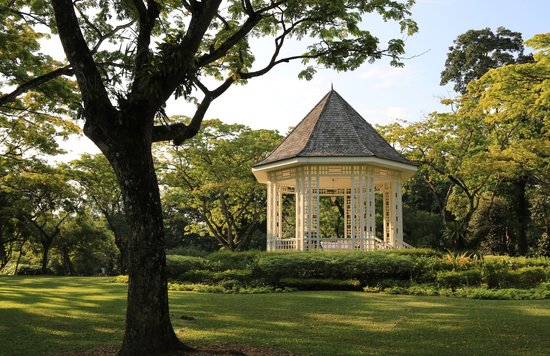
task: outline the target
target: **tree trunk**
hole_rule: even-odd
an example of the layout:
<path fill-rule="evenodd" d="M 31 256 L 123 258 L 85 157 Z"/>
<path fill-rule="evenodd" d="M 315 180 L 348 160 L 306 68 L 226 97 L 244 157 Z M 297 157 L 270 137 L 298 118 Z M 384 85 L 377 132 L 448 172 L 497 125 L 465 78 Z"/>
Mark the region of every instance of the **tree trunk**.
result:
<path fill-rule="evenodd" d="M 47 268 L 48 256 L 51 243 L 50 243 L 47 241 L 42 241 L 42 245 L 43 249 L 41 267 L 41 273 L 44 275 L 48 273 Z"/>
<path fill-rule="evenodd" d="M 22 256 L 23 248 L 26 242 L 26 240 L 23 240 L 21 243 L 19 250 L 18 259 L 17 257 L 16 265 L 14 271 L 14 276 L 17 275 L 18 267 L 19 269 L 20 261 Z"/>
<path fill-rule="evenodd" d="M 169 316 L 164 233 L 159 189 L 151 153 L 150 144 L 141 141 L 132 146 L 126 142 L 115 150 L 108 150 L 107 155 L 117 175 L 123 194 L 126 216 L 130 232 L 128 238 L 128 262 L 127 267 L 129 278 L 126 323 L 126 328 L 120 355 L 152 355 L 183 348 L 184 346 L 178 339 L 173 330 Z"/>
<path fill-rule="evenodd" d="M 515 197 L 516 203 L 517 229 L 517 233 L 518 253 L 523 256 L 527 255 L 528 250 L 527 231 L 529 224 L 530 216 L 529 205 L 528 200 L 526 194 L 526 189 L 528 178 L 527 176 L 522 176 L 514 183 Z"/>

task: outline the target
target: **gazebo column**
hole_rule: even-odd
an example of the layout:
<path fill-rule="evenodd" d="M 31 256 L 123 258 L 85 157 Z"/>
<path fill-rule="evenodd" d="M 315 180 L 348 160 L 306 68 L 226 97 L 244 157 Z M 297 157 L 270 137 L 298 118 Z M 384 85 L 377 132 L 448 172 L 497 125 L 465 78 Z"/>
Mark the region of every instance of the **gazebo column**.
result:
<path fill-rule="evenodd" d="M 389 245 L 397 248 L 402 247 L 403 243 L 402 226 L 403 226 L 402 219 L 402 203 L 401 180 L 398 178 L 394 178 L 390 181 L 383 184 L 383 215 L 384 237 L 384 242 Z"/>
<path fill-rule="evenodd" d="M 350 242 L 349 249 L 355 249 L 357 248 L 364 249 L 365 236 L 364 229 L 366 219 L 365 218 L 365 195 L 363 191 L 364 181 L 363 176 L 360 174 L 351 176 L 351 184 L 350 209 L 348 209 L 350 230 L 350 234 L 349 236 Z"/>
<path fill-rule="evenodd" d="M 394 234 L 393 232 L 394 237 L 393 246 L 399 248 L 403 247 L 403 231 L 402 208 L 402 198 L 401 179 L 395 177 L 392 182 L 393 204 L 394 215 L 393 219 L 394 223 L 394 228 L 393 226 Z"/>
<path fill-rule="evenodd" d="M 367 241 L 366 250 L 375 250 L 376 224 L 376 198 L 374 178 L 369 168 L 369 173 L 366 177 L 366 227 L 366 237 Z"/>
<path fill-rule="evenodd" d="M 351 184 L 350 195 L 345 198 L 345 211 L 346 215 L 345 226 L 345 237 L 350 239 L 350 248 L 354 249 L 369 250 L 374 249 L 375 223 L 375 192 L 374 181 L 371 170 L 367 167 L 357 167 L 356 170 L 357 175 L 352 175 L 350 182 Z"/>
<path fill-rule="evenodd" d="M 302 251 L 315 249 L 320 247 L 320 243 L 319 239 L 320 235 L 319 226 L 320 221 L 319 206 L 319 188 L 320 178 L 316 171 L 315 167 L 307 167 L 304 169 L 297 170 L 296 179 L 296 229 L 297 249 Z"/>
<path fill-rule="evenodd" d="M 269 180 L 267 183 L 267 243 L 266 245 L 267 251 L 272 251 L 276 250 L 276 241 L 278 237 L 277 231 L 277 227 L 278 217 L 281 213 L 278 206 L 276 197 L 277 195 L 277 184 Z"/>

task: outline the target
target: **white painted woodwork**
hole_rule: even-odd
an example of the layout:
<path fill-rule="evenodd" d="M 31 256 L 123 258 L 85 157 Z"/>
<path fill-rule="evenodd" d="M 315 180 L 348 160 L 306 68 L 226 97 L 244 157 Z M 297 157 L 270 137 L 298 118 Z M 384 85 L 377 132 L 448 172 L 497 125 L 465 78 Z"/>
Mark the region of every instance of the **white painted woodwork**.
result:
<path fill-rule="evenodd" d="M 401 193 L 402 171 L 365 164 L 345 164 L 324 165 L 314 164 L 272 170 L 265 173 L 267 180 L 267 250 L 298 250 L 303 251 L 319 249 L 330 250 L 368 250 L 411 247 L 403 242 L 402 221 L 402 198 Z M 320 237 L 320 198 L 325 196 L 332 197 L 343 197 L 344 209 L 344 238 Z M 295 237 L 291 238 L 283 236 L 283 203 L 284 195 L 294 194 L 295 204 Z M 381 194 L 383 224 L 382 239 L 376 238 L 376 194 Z"/>

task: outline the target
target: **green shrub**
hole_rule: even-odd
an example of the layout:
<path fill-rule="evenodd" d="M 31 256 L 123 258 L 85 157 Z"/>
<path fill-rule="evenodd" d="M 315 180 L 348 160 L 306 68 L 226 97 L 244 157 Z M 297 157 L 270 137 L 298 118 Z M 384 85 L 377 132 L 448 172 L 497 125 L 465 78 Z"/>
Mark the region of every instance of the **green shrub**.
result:
<path fill-rule="evenodd" d="M 234 285 L 230 286 L 232 288 L 226 288 L 221 285 L 216 285 L 214 286 L 206 284 L 182 283 L 168 283 L 168 289 L 175 291 L 191 291 L 201 293 L 235 294 L 250 294 L 269 293 L 290 292 L 295 290 L 291 288 L 277 288 L 270 286 L 239 287 Z M 231 281 L 227 281 L 228 284 Z"/>
<path fill-rule="evenodd" d="M 442 257 L 442 252 L 438 251 L 428 248 L 411 248 L 409 249 L 394 249 L 380 250 L 376 252 L 380 253 L 393 254 L 409 256 L 417 258 L 420 257 Z"/>
<path fill-rule="evenodd" d="M 518 269 L 524 267 L 535 267 L 550 268 L 550 258 L 546 257 L 527 257 L 495 256 L 484 256 L 484 261 L 490 263 L 495 262 L 505 264 L 511 269 Z"/>
<path fill-rule="evenodd" d="M 371 285 L 385 279 L 410 279 L 414 266 L 414 260 L 411 256 L 399 254 L 392 254 L 376 252 L 358 252 L 346 254 L 336 254 L 335 264 L 337 268 L 332 270 L 337 274 L 330 277 L 337 278 L 339 274 L 342 274 L 342 278 L 359 279 L 363 285 Z"/>
<path fill-rule="evenodd" d="M 219 271 L 217 272 L 209 270 L 193 270 L 185 272 L 179 275 L 179 280 L 197 283 L 215 284 L 227 280 L 234 280 L 238 281 L 242 283 L 248 283 L 252 281 L 253 274 L 251 270 L 245 269 L 247 270 L 233 270 Z"/>
<path fill-rule="evenodd" d="M 263 254 L 258 261 L 258 275 L 275 284 L 282 278 L 305 278 L 338 279 L 342 280 L 351 279 L 357 279 L 364 285 L 373 284 L 380 280 L 387 279 L 409 279 L 414 265 L 412 257 L 405 255 L 376 252 L 309 252 L 278 254 Z"/>
<path fill-rule="evenodd" d="M 392 287 L 384 290 L 384 292 L 385 292 L 389 294 L 405 294 L 403 293 L 407 290 L 405 288 L 401 287 Z"/>
<path fill-rule="evenodd" d="M 235 269 L 230 269 L 232 270 L 227 270 L 214 273 L 214 278 L 216 281 L 231 280 L 235 280 L 241 282 L 250 282 L 253 276 L 252 270 L 248 269 L 239 270 Z"/>
<path fill-rule="evenodd" d="M 402 288 L 406 288 L 411 284 L 410 280 L 394 279 L 383 279 L 375 283 L 375 286 L 379 288 L 381 290 L 385 290 L 389 288 L 399 287 Z"/>
<path fill-rule="evenodd" d="M 254 268 L 259 257 L 263 253 L 260 251 L 246 251 L 240 252 L 224 251 L 220 251 L 209 254 L 206 258 L 210 261 L 213 262 L 218 266 L 219 270 L 252 269 Z"/>
<path fill-rule="evenodd" d="M 211 253 L 207 251 L 195 246 L 187 246 L 183 247 L 182 246 L 166 250 L 166 254 L 169 255 L 192 256 L 195 257 L 206 257 L 206 256 Z"/>
<path fill-rule="evenodd" d="M 493 289 L 500 288 L 504 288 L 507 284 L 507 275 L 509 267 L 508 263 L 503 260 L 491 259 L 485 259 L 482 269 L 482 278 L 484 282 L 488 285 L 488 287 Z"/>
<path fill-rule="evenodd" d="M 482 276 L 481 270 L 477 269 L 470 269 L 472 270 L 452 271 L 442 271 L 437 273 L 436 281 L 439 287 L 444 288 L 451 288 L 454 292 L 458 287 L 467 286 L 475 286 L 481 284 Z"/>
<path fill-rule="evenodd" d="M 408 287 L 406 291 L 407 294 L 415 295 L 434 296 L 438 296 L 439 294 L 439 289 L 436 287 L 432 285 L 414 285 L 409 287 Z"/>
<path fill-rule="evenodd" d="M 211 264 L 211 262 L 203 258 L 199 257 L 187 256 L 171 255 L 167 255 L 167 274 L 169 279 L 179 279 L 185 273 L 189 271 L 196 270 L 208 270 L 216 267 Z"/>
<path fill-rule="evenodd" d="M 281 285 L 287 287 L 295 288 L 299 290 L 361 290 L 361 283 L 357 280 L 349 280 L 329 279 L 311 278 L 307 279 L 299 278 L 283 278 L 279 281 Z"/>
<path fill-rule="evenodd" d="M 277 283 L 280 279 L 285 277 L 290 278 L 330 278 L 330 261 L 326 253 L 310 252 L 311 253 L 298 252 L 293 253 L 277 253 L 265 254 L 258 259 L 258 272 L 260 276 L 272 282 Z"/>
<path fill-rule="evenodd" d="M 514 271 L 508 271 L 506 276 L 507 282 L 507 286 L 515 288 L 531 288 L 535 287 L 542 282 L 546 281 L 546 272 L 543 268 L 539 267 L 524 267 Z"/>
<path fill-rule="evenodd" d="M 543 288 L 531 289 L 515 289 L 517 288 L 500 289 L 496 290 L 492 289 L 478 288 L 474 288 L 476 289 L 465 290 L 463 297 L 474 299 L 483 299 L 506 300 L 521 300 L 550 299 L 550 291 Z"/>
<path fill-rule="evenodd" d="M 508 259 L 493 259 L 489 262 L 486 262 L 483 267 L 483 280 L 487 283 L 488 287 L 493 289 L 512 288 L 531 288 L 536 286 L 542 282 L 548 280 L 548 270 L 541 267 L 523 267 L 516 270 L 512 270 Z M 515 264 L 519 266 L 524 264 Z"/>
<path fill-rule="evenodd" d="M 210 270 L 192 270 L 179 274 L 177 280 L 184 281 L 196 283 L 212 283 L 216 280 L 214 276 L 215 272 Z"/>
<path fill-rule="evenodd" d="M 420 256 L 415 259 L 411 279 L 415 282 L 420 284 L 423 283 L 436 283 L 437 278 L 437 274 L 442 271 L 449 271 L 453 269 L 453 264 L 445 260 L 438 256 Z"/>

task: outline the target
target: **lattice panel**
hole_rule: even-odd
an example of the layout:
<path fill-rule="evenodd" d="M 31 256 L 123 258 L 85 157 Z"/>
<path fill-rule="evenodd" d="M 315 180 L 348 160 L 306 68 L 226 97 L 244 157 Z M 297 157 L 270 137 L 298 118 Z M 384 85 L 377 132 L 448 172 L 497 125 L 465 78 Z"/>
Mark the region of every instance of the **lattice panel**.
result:
<path fill-rule="evenodd" d="M 277 249 L 295 249 L 300 250 L 323 249 L 367 249 L 388 248 L 402 245 L 402 210 L 400 173 L 395 171 L 364 165 L 312 165 L 283 170 L 270 174 L 271 180 L 268 184 L 268 250 Z M 320 239 L 320 220 L 319 205 L 321 196 L 344 197 L 344 239 Z M 282 204 L 284 194 L 294 194 L 296 209 L 296 233 L 294 239 L 283 238 L 283 209 Z M 383 200 L 382 212 L 383 218 L 383 240 L 376 240 L 376 193 L 381 193 Z"/>

